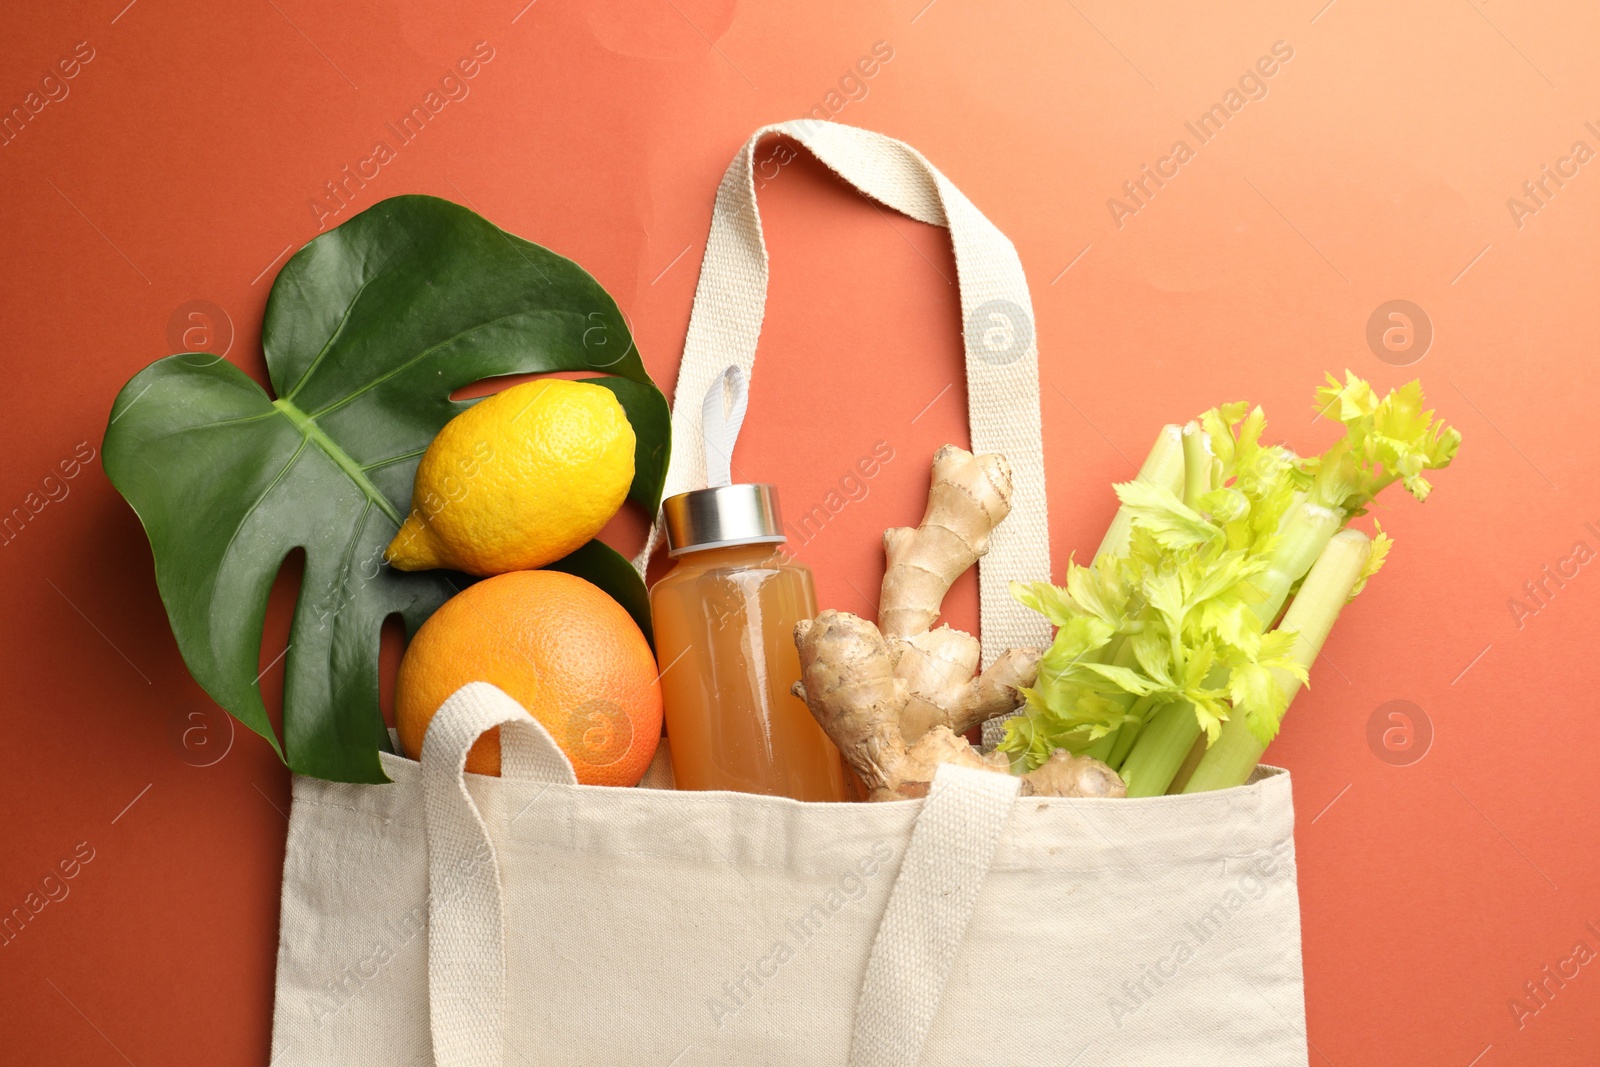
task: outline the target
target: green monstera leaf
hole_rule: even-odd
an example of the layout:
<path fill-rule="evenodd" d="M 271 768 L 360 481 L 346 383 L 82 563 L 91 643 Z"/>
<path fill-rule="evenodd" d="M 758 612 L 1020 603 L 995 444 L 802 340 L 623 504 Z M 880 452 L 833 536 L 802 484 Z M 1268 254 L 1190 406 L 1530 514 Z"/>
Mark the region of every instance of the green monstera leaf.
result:
<path fill-rule="evenodd" d="M 105 470 L 140 517 L 152 545 L 158 586 L 190 673 L 216 701 L 273 744 L 296 773 L 351 782 L 385 782 L 377 753 L 389 746 L 379 707 L 377 664 L 381 624 L 398 613 L 412 634 L 439 605 L 473 579 L 449 571 L 399 573 L 383 563 L 383 552 L 409 508 L 416 465 L 439 428 L 473 401 L 451 401 L 451 391 L 488 377 L 531 372 L 604 372 L 593 381 L 616 392 L 637 433 L 636 475 L 629 497 L 654 514 L 665 476 L 670 436 L 668 404 L 649 379 L 616 302 L 576 263 L 499 229 L 465 208 L 428 196 L 389 198 L 307 244 L 284 265 L 267 301 L 262 339 L 273 396 L 221 357 L 191 353 L 161 359 L 131 379 L 113 405 L 103 447 Z M 280 747 L 257 686 L 267 596 L 285 557 L 305 549 L 304 573 L 289 640 Z M 613 594 L 649 632 L 648 608 L 641 579 L 617 553 L 595 541 L 554 566 L 588 577 Z"/>

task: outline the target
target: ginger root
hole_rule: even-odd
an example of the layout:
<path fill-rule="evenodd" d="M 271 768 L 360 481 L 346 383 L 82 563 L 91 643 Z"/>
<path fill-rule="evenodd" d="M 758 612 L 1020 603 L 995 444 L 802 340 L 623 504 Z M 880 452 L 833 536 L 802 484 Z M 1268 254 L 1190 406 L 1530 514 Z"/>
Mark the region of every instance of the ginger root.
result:
<path fill-rule="evenodd" d="M 1116 772 L 1103 762 L 1088 756 L 1075 755 L 1057 748 L 1044 763 L 1024 776 L 1023 795 L 1074 797 L 1126 797 L 1126 786 Z"/>
<path fill-rule="evenodd" d="M 1009 649 L 978 674 L 981 650 L 975 637 L 947 626 L 932 628 L 951 584 L 987 551 L 989 535 L 1009 512 L 1012 488 L 1009 464 L 999 453 L 977 456 L 947 444 L 934 456 L 928 506 L 919 527 L 890 529 L 884 536 L 887 566 L 880 594 L 880 620 L 877 626 L 852 614 L 829 610 L 795 628 L 803 675 L 794 689 L 869 788 L 872 800 L 924 797 L 937 765 L 948 761 L 1009 774 L 1009 762 L 1000 754 L 981 754 L 961 734 L 1021 705 L 1019 689 L 1035 683 L 1040 654 L 1038 649 Z M 1125 793 L 1118 775 L 1097 760 L 1060 753 L 1024 778 L 1024 792 L 1042 796 L 1110 796 Z"/>
<path fill-rule="evenodd" d="M 918 527 L 889 529 L 884 536 L 887 565 L 880 593 L 879 628 L 889 645 L 897 676 L 908 682 L 908 704 L 901 717 L 902 733 L 912 742 L 935 726 L 944 725 L 957 735 L 1018 706 L 1017 688 L 1034 684 L 1040 651 L 1033 649 L 1010 649 L 975 678 L 981 655 L 978 639 L 947 626 L 931 629 L 950 586 L 987 551 L 989 534 L 1009 514 L 1012 486 L 1009 464 L 999 453 L 976 456 L 950 444 L 937 450 L 932 463 L 932 482 L 924 518 Z"/>

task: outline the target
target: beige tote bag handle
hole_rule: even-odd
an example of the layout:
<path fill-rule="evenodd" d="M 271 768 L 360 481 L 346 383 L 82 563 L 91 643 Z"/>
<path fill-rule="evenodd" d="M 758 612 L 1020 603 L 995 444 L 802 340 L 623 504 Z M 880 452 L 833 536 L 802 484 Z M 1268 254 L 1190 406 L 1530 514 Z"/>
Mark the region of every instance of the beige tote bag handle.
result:
<path fill-rule="evenodd" d="M 480 735 L 497 725 L 501 728 L 502 777 L 565 785 L 578 784 L 572 766 L 548 732 L 521 705 L 490 683 L 475 682 L 461 688 L 440 707 L 425 733 L 421 762 L 429 880 L 427 941 L 429 1010 L 434 1062 L 440 1067 L 504 1067 L 505 924 L 500 865 L 489 831 L 465 784 L 466 754 Z"/>
<path fill-rule="evenodd" d="M 1020 777 L 947 764 L 939 766 L 915 825 L 875 937 L 856 1011 L 848 1067 L 916 1067 L 981 890 L 1021 785 Z"/>
<path fill-rule="evenodd" d="M 981 638 L 985 666 L 1010 647 L 1046 647 L 1052 639 L 1048 622 L 1010 597 L 1009 582 L 1045 580 L 1051 575 L 1041 433 L 1038 360 L 1031 300 L 1024 271 L 1012 243 L 920 153 L 900 141 L 869 131 L 824 121 L 803 119 L 766 126 L 754 133 L 727 169 L 718 190 L 674 397 L 672 458 L 665 484 L 666 497 L 707 486 L 702 397 L 731 365 L 750 380 L 767 297 L 768 261 L 756 199 L 753 162 L 756 145 L 769 134 L 787 134 L 865 195 L 919 221 L 949 228 L 957 265 L 965 345 L 971 443 L 974 452 L 1001 452 L 1012 462 L 1015 490 L 1012 513 L 991 537 L 989 553 L 980 563 Z M 657 525 L 636 564 L 642 570 L 661 535 Z"/>

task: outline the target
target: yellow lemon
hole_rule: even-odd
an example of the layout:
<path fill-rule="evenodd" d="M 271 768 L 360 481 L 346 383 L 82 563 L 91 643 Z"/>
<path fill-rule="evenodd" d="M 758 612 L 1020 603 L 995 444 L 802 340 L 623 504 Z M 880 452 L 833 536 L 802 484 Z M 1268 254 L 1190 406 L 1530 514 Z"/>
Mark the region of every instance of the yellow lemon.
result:
<path fill-rule="evenodd" d="M 445 567 L 483 576 L 537 568 L 559 559 L 591 540 L 622 505 L 634 476 L 635 433 L 614 393 L 597 385 L 559 379 L 545 379 L 514 386 L 476 404 L 447 423 L 426 450 L 416 473 L 411 512 L 384 555 L 393 566 L 406 571 Z"/>

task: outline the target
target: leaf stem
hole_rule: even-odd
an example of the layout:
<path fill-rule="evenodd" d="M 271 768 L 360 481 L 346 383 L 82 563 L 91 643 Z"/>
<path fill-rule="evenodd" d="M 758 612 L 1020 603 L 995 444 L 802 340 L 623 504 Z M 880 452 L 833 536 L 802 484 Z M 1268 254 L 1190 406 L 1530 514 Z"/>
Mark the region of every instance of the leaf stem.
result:
<path fill-rule="evenodd" d="M 398 529 L 403 518 L 395 507 L 367 476 L 363 469 L 318 426 L 315 420 L 286 399 L 272 400 L 272 406 L 285 416 L 308 441 L 315 444 L 360 488 L 369 501 L 386 514 Z"/>

